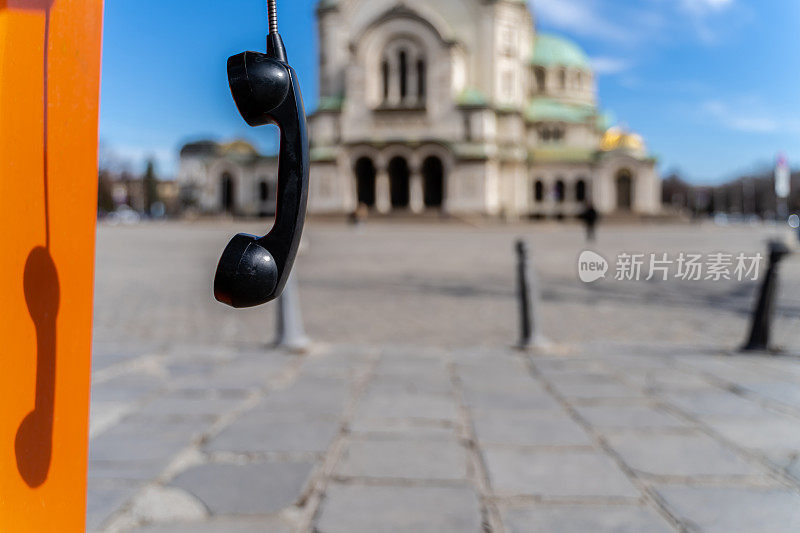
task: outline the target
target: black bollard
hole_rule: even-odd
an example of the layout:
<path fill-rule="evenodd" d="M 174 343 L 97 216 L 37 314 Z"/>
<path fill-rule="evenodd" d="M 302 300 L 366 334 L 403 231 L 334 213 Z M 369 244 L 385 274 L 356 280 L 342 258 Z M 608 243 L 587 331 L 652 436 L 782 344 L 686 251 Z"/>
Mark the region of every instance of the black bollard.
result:
<path fill-rule="evenodd" d="M 517 256 L 517 282 L 520 316 L 520 336 L 517 346 L 521 351 L 543 346 L 547 343 L 538 333 L 536 329 L 537 325 L 538 293 L 528 265 L 528 251 L 526 243 L 520 239 L 516 243 L 515 247 Z"/>
<path fill-rule="evenodd" d="M 778 269 L 780 261 L 790 252 L 787 246 L 779 241 L 770 241 L 768 246 L 769 258 L 768 266 L 753 313 L 749 339 L 742 348 L 743 351 L 770 351 L 770 335 L 771 325 L 778 285 Z"/>
<path fill-rule="evenodd" d="M 526 348 L 531 344 L 532 328 L 530 312 L 531 305 L 529 287 L 530 286 L 527 269 L 527 246 L 523 240 L 516 241 L 517 265 L 518 293 L 520 308 L 520 337 L 518 345 L 521 348 Z"/>

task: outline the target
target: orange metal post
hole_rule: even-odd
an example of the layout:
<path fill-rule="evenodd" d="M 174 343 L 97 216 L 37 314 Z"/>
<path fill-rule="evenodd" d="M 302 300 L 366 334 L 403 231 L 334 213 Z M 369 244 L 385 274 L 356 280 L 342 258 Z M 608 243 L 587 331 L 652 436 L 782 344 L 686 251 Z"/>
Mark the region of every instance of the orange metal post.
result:
<path fill-rule="evenodd" d="M 99 0 L 0 0 L 0 351 L 2 363 L 0 381 L 0 532 L 80 531 L 84 529 L 93 285 L 94 245 L 97 184 L 97 125 L 103 1 Z"/>

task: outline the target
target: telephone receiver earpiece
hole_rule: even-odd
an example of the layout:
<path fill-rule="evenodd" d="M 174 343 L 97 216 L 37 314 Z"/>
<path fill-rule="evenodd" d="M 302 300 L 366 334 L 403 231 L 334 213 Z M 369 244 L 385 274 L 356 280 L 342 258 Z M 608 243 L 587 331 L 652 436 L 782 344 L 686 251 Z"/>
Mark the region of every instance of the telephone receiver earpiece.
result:
<path fill-rule="evenodd" d="M 224 250 L 218 265 L 214 282 L 214 295 L 217 300 L 236 308 L 252 307 L 272 301 L 281 294 L 291 271 L 298 249 L 305 220 L 308 192 L 309 168 L 309 153 L 305 114 L 297 76 L 287 61 L 285 50 L 280 36 L 276 31 L 268 35 L 267 53 L 246 52 L 230 57 L 227 65 L 230 88 L 237 107 L 245 121 L 251 126 L 274 124 L 280 128 L 280 140 L 276 213 L 274 225 L 267 235 L 261 237 L 245 234 L 236 235 Z"/>

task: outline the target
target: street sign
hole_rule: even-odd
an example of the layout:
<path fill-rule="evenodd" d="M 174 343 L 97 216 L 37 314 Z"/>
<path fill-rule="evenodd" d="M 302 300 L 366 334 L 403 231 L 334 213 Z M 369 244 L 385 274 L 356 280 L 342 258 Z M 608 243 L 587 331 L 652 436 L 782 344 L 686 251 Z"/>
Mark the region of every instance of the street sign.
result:
<path fill-rule="evenodd" d="M 788 198 L 790 193 L 790 168 L 785 155 L 780 154 L 777 159 L 775 171 L 775 192 L 777 197 L 783 199 Z"/>

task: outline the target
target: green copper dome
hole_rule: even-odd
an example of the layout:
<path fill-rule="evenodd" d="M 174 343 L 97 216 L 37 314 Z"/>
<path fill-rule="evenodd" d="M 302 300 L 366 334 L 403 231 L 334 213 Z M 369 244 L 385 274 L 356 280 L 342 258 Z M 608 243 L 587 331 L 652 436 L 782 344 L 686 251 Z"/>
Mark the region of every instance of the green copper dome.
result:
<path fill-rule="evenodd" d="M 547 34 L 538 34 L 535 41 L 531 63 L 547 67 L 558 66 L 572 67 L 590 70 L 590 62 L 588 57 L 582 49 L 574 43 L 564 38 L 558 36 Z"/>
<path fill-rule="evenodd" d="M 459 105 L 466 106 L 483 106 L 487 104 L 487 99 L 483 92 L 476 88 L 472 87 L 467 87 L 457 96 L 456 100 Z"/>
<path fill-rule="evenodd" d="M 531 122 L 554 121 L 573 123 L 584 123 L 592 119 L 596 113 L 594 106 L 587 104 L 583 104 L 567 103 L 551 99 L 543 98 L 537 98 L 529 103 L 525 113 L 526 119 Z"/>

